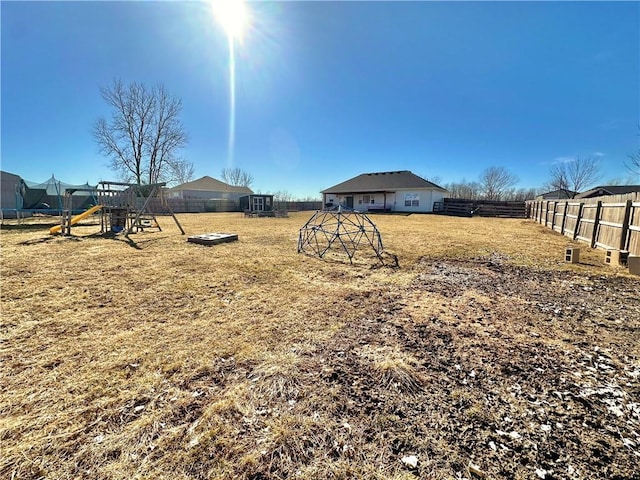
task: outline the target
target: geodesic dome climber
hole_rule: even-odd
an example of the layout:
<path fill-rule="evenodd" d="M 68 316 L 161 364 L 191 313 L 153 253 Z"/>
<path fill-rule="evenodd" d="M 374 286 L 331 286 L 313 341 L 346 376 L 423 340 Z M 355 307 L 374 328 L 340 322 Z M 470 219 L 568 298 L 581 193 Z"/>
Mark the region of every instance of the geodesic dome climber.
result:
<path fill-rule="evenodd" d="M 369 252 L 375 254 L 378 260 L 384 264 L 383 255 L 383 246 L 381 236 L 376 226 L 365 213 L 357 211 L 344 211 L 339 207 L 337 210 L 327 210 L 317 211 L 305 224 L 300 230 L 298 245 L 298 253 L 305 253 L 315 255 L 321 258 L 329 252 L 337 254 L 346 254 L 352 264 L 356 252 L 363 244 Z"/>

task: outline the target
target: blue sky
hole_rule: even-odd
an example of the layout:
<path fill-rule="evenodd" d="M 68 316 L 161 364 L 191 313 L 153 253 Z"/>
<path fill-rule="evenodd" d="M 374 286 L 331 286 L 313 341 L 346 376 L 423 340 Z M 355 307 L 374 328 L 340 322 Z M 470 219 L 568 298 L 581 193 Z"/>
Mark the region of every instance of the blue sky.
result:
<path fill-rule="evenodd" d="M 622 162 L 639 147 L 640 99 L 640 2 L 262 2 L 249 4 L 253 21 L 236 52 L 236 135 L 233 165 L 252 173 L 256 192 L 285 190 L 299 197 L 309 196 L 360 173 L 406 169 L 444 183 L 475 179 L 488 166 L 503 166 L 519 177 L 519 187 L 539 187 L 547 180 L 550 166 L 569 157 L 598 156 L 604 172 L 603 181 L 627 176 Z M 1 168 L 32 181 L 43 181 L 53 173 L 68 184 L 117 179 L 94 144 L 90 129 L 98 117 L 110 115 L 98 91 L 116 79 L 163 85 L 183 101 L 182 121 L 190 139 L 183 156 L 195 164 L 196 176 L 217 176 L 227 164 L 229 105 L 228 45 L 226 35 L 212 17 L 209 4 L 201 2 L 1 2 Z"/>

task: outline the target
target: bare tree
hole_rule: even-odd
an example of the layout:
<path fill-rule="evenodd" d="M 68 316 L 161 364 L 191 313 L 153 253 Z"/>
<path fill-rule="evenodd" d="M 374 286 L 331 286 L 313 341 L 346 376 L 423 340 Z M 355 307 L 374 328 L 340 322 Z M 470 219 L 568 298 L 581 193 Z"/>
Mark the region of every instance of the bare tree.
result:
<path fill-rule="evenodd" d="M 600 166 L 597 159 L 593 157 L 587 157 L 583 159 L 576 157 L 575 159 L 559 164 L 553 165 L 550 171 L 550 180 L 549 184 L 552 188 L 560 190 L 565 190 L 570 198 L 574 198 L 576 194 L 587 187 L 592 186 L 601 178 Z"/>
<path fill-rule="evenodd" d="M 631 176 L 637 175 L 640 176 L 640 147 L 636 152 L 628 155 L 628 161 L 625 162 L 625 165 Z M 640 130 L 640 125 L 638 125 L 638 129 Z M 640 132 L 639 135 L 640 137 Z"/>
<path fill-rule="evenodd" d="M 274 203 L 277 209 L 285 209 L 288 201 L 289 202 L 295 201 L 292 194 L 285 190 L 279 190 L 273 194 L 274 196 Z"/>
<path fill-rule="evenodd" d="M 574 191 L 578 192 L 586 188 L 594 185 L 601 177 L 600 166 L 598 160 L 593 157 L 587 157 L 583 159 L 576 157 L 575 161 L 565 164 L 567 168 L 567 174 L 570 188 Z"/>
<path fill-rule="evenodd" d="M 507 190 L 503 196 L 503 200 L 510 201 L 522 201 L 531 200 L 535 198 L 538 194 L 538 190 L 534 188 L 522 188 L 518 189 L 512 188 Z"/>
<path fill-rule="evenodd" d="M 632 176 L 636 175 L 640 176 L 640 148 L 638 152 L 628 155 L 628 161 L 624 163 L 626 167 Z"/>
<path fill-rule="evenodd" d="M 151 88 L 135 82 L 125 86 L 120 80 L 114 80 L 113 85 L 99 89 L 102 97 L 113 110 L 110 121 L 102 117 L 97 120 L 93 129 L 93 136 L 103 154 L 110 158 L 110 167 L 119 173 L 123 179 L 141 184 L 146 183 L 155 183 L 165 176 L 178 151 L 187 144 L 187 135 L 179 119 L 182 107 L 181 100 L 170 95 L 161 84 Z"/>
<path fill-rule="evenodd" d="M 175 160 L 168 163 L 167 174 L 166 179 L 167 183 L 178 185 L 191 181 L 194 177 L 195 173 L 195 169 L 193 163 L 185 160 Z"/>
<path fill-rule="evenodd" d="M 503 167 L 497 167 L 493 166 L 486 169 L 480 176 L 480 184 L 483 197 L 488 200 L 501 200 L 505 192 L 515 185 L 518 182 L 518 178 Z"/>
<path fill-rule="evenodd" d="M 230 185 L 237 186 L 250 187 L 253 183 L 253 176 L 247 172 L 241 169 L 236 167 L 237 168 L 224 168 L 221 172 L 222 180 L 226 183 Z"/>
<path fill-rule="evenodd" d="M 630 175 L 626 177 L 613 177 L 606 180 L 606 185 L 635 185 L 636 181 L 633 175 Z"/>
<path fill-rule="evenodd" d="M 469 199 L 474 200 L 479 198 L 480 186 L 477 182 L 465 181 L 467 180 L 463 179 L 459 182 L 453 182 L 443 185 L 449 192 L 449 197 L 454 198 Z"/>
<path fill-rule="evenodd" d="M 568 192 L 569 188 L 569 184 L 564 162 L 560 164 L 554 164 L 551 168 L 549 173 L 550 175 L 550 179 L 548 183 L 550 190 L 563 190 Z"/>

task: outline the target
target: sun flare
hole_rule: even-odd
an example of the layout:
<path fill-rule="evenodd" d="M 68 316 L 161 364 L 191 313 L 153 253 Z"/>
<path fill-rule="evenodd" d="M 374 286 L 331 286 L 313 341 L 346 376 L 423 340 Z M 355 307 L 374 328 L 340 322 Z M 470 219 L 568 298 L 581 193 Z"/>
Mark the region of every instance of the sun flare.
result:
<path fill-rule="evenodd" d="M 244 0 L 212 0 L 212 6 L 215 17 L 226 32 L 230 39 L 241 39 L 245 27 L 248 21 L 248 13 Z"/>

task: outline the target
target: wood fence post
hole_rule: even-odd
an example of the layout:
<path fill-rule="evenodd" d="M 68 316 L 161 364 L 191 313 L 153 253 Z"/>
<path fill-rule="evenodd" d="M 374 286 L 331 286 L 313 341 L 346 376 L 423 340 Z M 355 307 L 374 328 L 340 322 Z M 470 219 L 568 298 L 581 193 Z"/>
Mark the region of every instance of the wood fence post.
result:
<path fill-rule="evenodd" d="M 598 230 L 600 218 L 601 209 L 602 205 L 602 201 L 598 201 L 596 205 L 596 210 L 594 220 L 592 236 L 591 243 L 591 248 L 595 248 L 597 242 L 598 236 Z"/>
<path fill-rule="evenodd" d="M 549 201 L 547 201 L 546 204 L 545 208 L 544 221 L 544 225 L 546 228 L 548 221 L 548 217 L 549 205 Z"/>
<path fill-rule="evenodd" d="M 538 218 L 537 217 L 538 223 L 542 224 L 542 218 L 543 202 L 544 201 L 540 200 L 538 206 L 538 210 L 537 214 Z"/>
<path fill-rule="evenodd" d="M 626 201 L 623 220 L 622 223 L 620 238 L 620 243 L 619 250 L 624 251 L 628 250 L 627 239 L 629 228 L 630 218 L 630 214 L 632 206 L 632 200 L 630 199 Z"/>
<path fill-rule="evenodd" d="M 556 214 L 558 202 L 556 200 L 554 203 L 552 218 L 551 229 L 553 230 L 555 226 Z"/>
<path fill-rule="evenodd" d="M 561 227 L 560 233 L 564 235 L 568 207 L 568 203 L 566 200 L 564 203 L 564 209 Z"/>
<path fill-rule="evenodd" d="M 581 219 L 583 211 L 584 202 L 580 202 L 576 220 L 576 223 L 574 227 L 573 240 L 576 240 L 576 238 L 578 234 Z"/>

